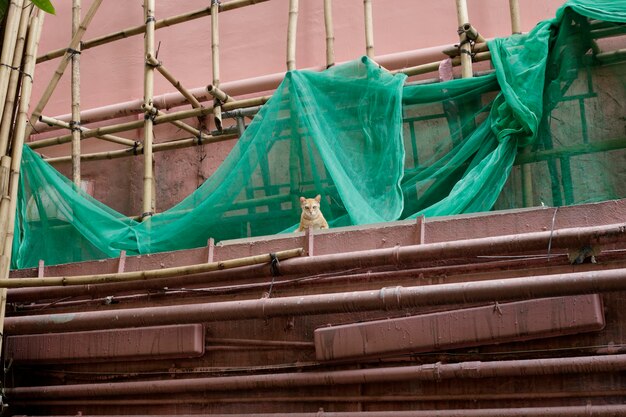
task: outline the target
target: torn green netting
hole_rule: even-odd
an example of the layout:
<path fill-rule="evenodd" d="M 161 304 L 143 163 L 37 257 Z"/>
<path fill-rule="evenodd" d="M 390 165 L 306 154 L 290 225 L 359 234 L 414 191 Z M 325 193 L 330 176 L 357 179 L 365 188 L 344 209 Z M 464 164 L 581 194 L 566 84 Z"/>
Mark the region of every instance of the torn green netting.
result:
<path fill-rule="evenodd" d="M 217 171 L 201 187 L 176 206 L 139 224 L 84 194 L 27 147 L 24 152 L 12 260 L 13 268 L 35 266 L 40 259 L 50 264 L 114 257 L 124 250 L 131 255 L 204 246 L 209 237 L 219 240 L 292 231 L 299 221 L 299 197 L 322 194 L 322 211 L 332 227 L 390 221 L 423 215 L 438 216 L 524 206 L 524 200 L 551 205 L 572 204 L 626 196 L 623 168 L 626 160 L 623 124 L 626 70 L 623 60 L 601 61 L 597 33 L 624 30 L 626 0 L 606 1 L 574 0 L 559 10 L 555 19 L 539 23 L 531 32 L 489 42 L 495 74 L 426 85 L 405 85 L 405 76 L 391 74 L 365 58 L 320 72 L 290 71 L 268 103 L 264 106 Z M 530 163 L 532 174 L 532 196 L 523 186 L 520 163 Z"/>

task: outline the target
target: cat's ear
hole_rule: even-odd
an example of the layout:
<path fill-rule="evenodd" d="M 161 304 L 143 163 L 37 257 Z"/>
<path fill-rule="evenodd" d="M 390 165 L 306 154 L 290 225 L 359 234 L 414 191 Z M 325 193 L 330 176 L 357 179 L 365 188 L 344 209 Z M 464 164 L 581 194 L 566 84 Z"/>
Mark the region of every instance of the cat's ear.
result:
<path fill-rule="evenodd" d="M 319 203 L 321 200 L 321 195 L 318 194 L 315 198 L 315 200 Z"/>
<path fill-rule="evenodd" d="M 301 204 L 305 202 L 306 201 L 305 197 L 300 196 L 302 197 L 300 197 L 300 202 Z"/>

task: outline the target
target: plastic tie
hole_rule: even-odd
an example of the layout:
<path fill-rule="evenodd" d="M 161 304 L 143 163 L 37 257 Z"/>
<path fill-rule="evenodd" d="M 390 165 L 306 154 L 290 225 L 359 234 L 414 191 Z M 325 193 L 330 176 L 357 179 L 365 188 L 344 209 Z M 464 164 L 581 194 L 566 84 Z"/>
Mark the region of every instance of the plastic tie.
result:
<path fill-rule="evenodd" d="M 278 268 L 279 264 L 279 261 L 275 253 L 270 253 L 270 271 L 272 274 L 272 278 L 268 292 L 268 294 L 267 298 L 270 298 L 275 280 L 276 276 L 280 276 L 280 272 Z"/>
<path fill-rule="evenodd" d="M 152 16 L 148 16 L 146 20 L 146 25 L 150 22 L 156 22 L 156 20 L 155 16 L 151 15 Z"/>
<path fill-rule="evenodd" d="M 71 57 L 75 55 L 80 55 L 81 53 L 81 51 L 76 49 L 68 48 L 67 47 L 66 52 L 70 54 L 68 55 Z"/>
<path fill-rule="evenodd" d="M 140 144 L 140 142 L 136 141 L 135 140 L 133 147 L 133 153 L 135 156 L 138 155 L 138 148 Z"/>

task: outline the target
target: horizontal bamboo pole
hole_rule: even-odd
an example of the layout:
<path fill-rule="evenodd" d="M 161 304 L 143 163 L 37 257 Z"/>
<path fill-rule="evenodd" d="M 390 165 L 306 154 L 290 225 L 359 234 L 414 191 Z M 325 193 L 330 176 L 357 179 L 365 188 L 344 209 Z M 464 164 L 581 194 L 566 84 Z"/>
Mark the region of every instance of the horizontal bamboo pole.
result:
<path fill-rule="evenodd" d="M 439 62 L 434 62 L 406 68 L 398 70 L 390 71 L 393 73 L 403 73 L 409 76 L 424 74 L 437 71 L 441 62 L 437 61 Z M 481 53 L 477 53 L 474 57 L 474 62 L 479 62 L 489 60 L 491 59 L 491 52 L 483 52 Z M 452 59 L 452 65 L 457 66 L 461 65 L 461 61 L 460 57 L 456 57 Z"/>
<path fill-rule="evenodd" d="M 76 276 L 67 276 L 36 278 L 20 278 L 0 279 L 0 288 L 48 287 L 53 286 L 62 286 L 124 282 L 143 280 L 148 280 L 181 276 L 235 268 L 245 266 L 261 264 L 271 262 L 274 255 L 279 261 L 301 256 L 303 252 L 302 247 L 288 250 L 280 251 L 273 254 L 267 254 L 251 256 L 216 262 L 151 270 L 133 271 L 118 273 L 111 273 Z"/>
<path fill-rule="evenodd" d="M 176 79 L 162 64 L 162 63 L 152 56 L 153 55 L 148 54 L 146 60 L 148 64 L 156 68 L 157 71 L 168 81 L 188 100 L 192 107 L 196 108 L 201 107 L 200 103 L 187 89 L 183 87 L 179 80 Z"/>
<path fill-rule="evenodd" d="M 143 120 L 137 120 L 124 123 L 96 128 L 83 133 L 83 139 L 105 135 L 113 133 L 117 133 L 142 128 L 144 124 Z M 28 144 L 32 150 L 66 143 L 71 141 L 72 135 L 70 134 L 36 141 Z"/>
<path fill-rule="evenodd" d="M 109 126 L 99 127 L 83 134 L 83 139 L 99 136 L 104 134 L 117 133 L 142 128 L 144 123 L 143 120 L 133 121 Z M 205 115 L 212 113 L 213 107 L 202 107 L 200 108 L 165 114 L 154 118 L 154 124 L 168 123 L 173 121 Z M 252 107 L 261 105 L 267 102 L 271 96 L 263 96 L 242 100 L 232 101 L 224 104 L 222 107 L 225 111 L 248 107 Z M 72 135 L 64 135 L 56 137 L 44 139 L 34 142 L 28 144 L 32 149 L 36 149 L 66 143 L 71 141 Z"/>
<path fill-rule="evenodd" d="M 105 135 L 100 135 L 94 137 L 100 139 L 110 142 L 127 146 L 135 147 L 138 142 L 125 138 L 117 136 L 104 134 Z M 62 127 L 71 130 L 72 126 L 67 122 L 63 121 L 50 117 L 41 115 L 39 119 L 42 122 L 51 125 Z M 90 132 L 91 129 L 81 126 L 78 128 L 83 132 Z"/>
<path fill-rule="evenodd" d="M 169 122 L 169 123 L 197 137 L 206 134 L 199 130 L 179 120 L 173 120 Z M 160 116 L 164 116 L 167 114 L 154 107 L 150 106 L 146 106 L 142 106 L 145 110 L 147 114 L 156 116 L 156 117 Z"/>
<path fill-rule="evenodd" d="M 626 138 L 621 138 L 603 141 L 554 149 L 518 154 L 514 162 L 514 165 L 526 164 L 543 161 L 551 159 L 603 152 L 620 149 L 626 149 Z"/>
<path fill-rule="evenodd" d="M 84 50 L 109 43 L 118 40 L 144 34 L 146 28 L 145 24 L 132 27 L 83 42 L 81 49 Z M 155 22 L 155 29 L 172 26 L 181 23 L 190 21 L 210 15 L 210 7 L 206 7 L 201 9 L 159 20 Z M 264 2 L 269 0 L 233 0 L 220 5 L 220 12 L 228 11 L 255 4 Z M 39 63 L 63 56 L 65 48 L 51 51 L 37 58 L 37 63 Z"/>
<path fill-rule="evenodd" d="M 195 137 L 176 140 L 168 142 L 153 144 L 153 152 L 159 152 L 185 148 L 194 146 L 220 142 L 238 138 L 238 133 L 215 136 L 206 136 L 203 134 L 201 142 Z M 104 152 L 85 154 L 81 155 L 81 161 L 91 161 L 121 158 L 135 156 L 143 154 L 143 145 L 137 141 L 137 146 L 131 149 L 126 149 Z M 64 157 L 45 158 L 46 161 L 51 164 L 67 162 L 72 158 L 68 156 L 62 156 Z"/>

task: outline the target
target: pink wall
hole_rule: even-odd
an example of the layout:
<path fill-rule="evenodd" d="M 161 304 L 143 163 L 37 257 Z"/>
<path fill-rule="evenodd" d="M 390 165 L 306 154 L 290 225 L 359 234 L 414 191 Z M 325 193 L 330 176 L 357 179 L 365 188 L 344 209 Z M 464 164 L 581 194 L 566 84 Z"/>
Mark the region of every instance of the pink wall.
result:
<path fill-rule="evenodd" d="M 271 0 L 266 2 L 220 14 L 221 74 L 222 83 L 252 78 L 285 71 L 288 0 Z M 458 42 L 455 4 L 454 0 L 373 0 L 375 54 L 379 56 L 427 48 L 449 46 Z M 81 56 L 81 108 L 85 110 L 143 98 L 143 36 L 136 36 L 84 51 Z M 210 18 L 209 16 L 156 31 L 156 43 L 160 46 L 158 58 L 188 89 L 203 87 L 212 82 L 211 62 Z M 157 211 L 167 209 L 190 193 L 215 170 L 235 142 L 231 141 L 203 147 L 155 154 L 155 164 Z M 94 181 L 93 196 L 128 216 L 141 213 L 142 157 L 135 157 L 109 161 L 82 162 L 82 178 Z M 322 0 L 300 0 L 297 37 L 297 68 L 325 66 L 325 38 Z M 333 5 L 336 62 L 349 61 L 365 54 L 363 0 L 334 0 Z M 141 24 L 143 19 L 143 0 L 105 0 L 82 40 L 87 40 Z M 485 37 L 507 36 L 511 32 L 508 1 L 468 0 L 469 19 Z M 71 38 L 71 1 L 56 0 L 57 16 L 47 15 L 38 55 L 66 46 Z M 553 16 L 563 0 L 525 0 L 521 2 L 522 31 L 528 31 L 539 21 Z M 156 20 L 204 8 L 211 4 L 208 0 L 165 1 L 156 0 Z M 49 117 L 70 113 L 70 79 L 68 70 L 43 113 Z M 37 65 L 32 102 L 36 103 L 58 64 L 57 59 Z M 82 141 L 83 153 L 117 149 L 115 145 L 95 139 Z M 186 136 L 170 126 L 158 126 L 155 130 L 156 142 Z M 158 72 L 155 76 L 155 95 L 177 92 Z M 47 156 L 64 156 L 69 154 L 69 144 L 39 150 Z M 142 140 L 142 131 L 117 134 L 135 140 Z M 59 169 L 69 176 L 69 164 L 58 164 Z M 42 138 L 66 133 L 62 131 L 43 133 Z M 93 1 L 83 0 L 83 16 Z M 197 125 L 197 120 L 187 120 L 190 124 Z M 415 65 L 424 62 L 411 62 L 406 65 Z M 434 60 L 432 53 L 425 59 Z"/>
<path fill-rule="evenodd" d="M 263 3 L 224 13 L 220 17 L 221 57 L 221 82 L 244 79 L 284 71 L 285 65 L 288 0 L 272 0 Z M 455 4 L 453 0 L 373 0 L 375 53 L 379 55 L 457 43 Z M 143 36 L 137 36 L 83 52 L 81 62 L 81 107 L 87 109 L 143 97 Z M 200 87 L 211 83 L 210 17 L 158 30 L 155 41 L 160 44 L 159 60 L 188 88 Z M 359 0 L 334 0 L 333 5 L 336 62 L 357 58 L 365 53 L 363 2 Z M 297 68 L 325 65 L 325 41 L 322 0 L 301 0 L 298 22 L 297 51 Z M 142 0 L 105 0 L 83 39 L 87 40 L 142 23 Z M 510 33 L 508 1 L 468 0 L 470 21 L 487 37 L 504 36 Z M 47 16 L 39 54 L 66 46 L 71 36 L 71 1 L 59 0 L 54 2 L 57 9 L 57 16 Z M 523 0 L 521 4 L 522 29 L 527 32 L 540 20 L 551 17 L 563 0 Z M 206 7 L 210 2 L 205 0 L 169 1 L 157 0 L 155 16 L 159 19 Z M 65 75 L 43 114 L 53 115 L 70 113 L 69 75 Z M 37 100 L 58 64 L 58 59 L 37 65 L 33 100 Z M 155 95 L 176 91 L 157 73 L 155 77 Z M 93 1 L 83 0 L 83 15 Z"/>

